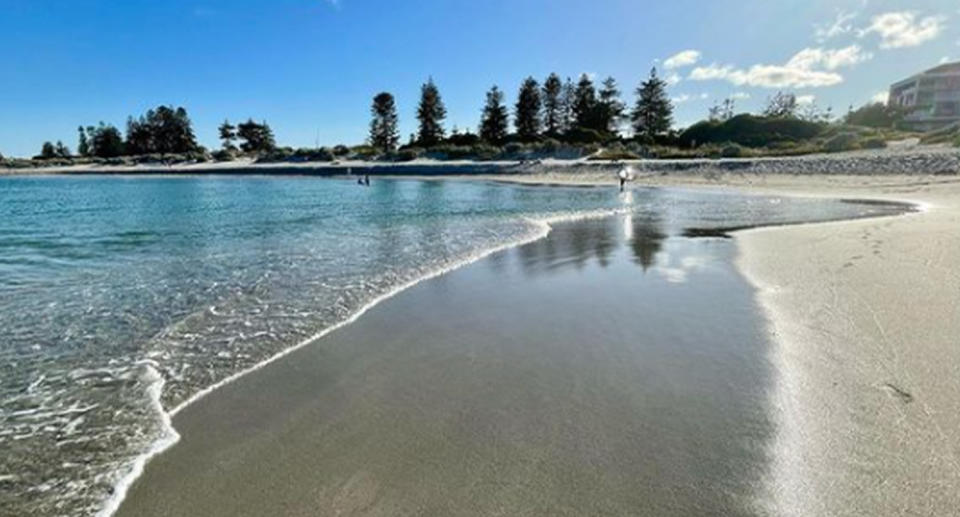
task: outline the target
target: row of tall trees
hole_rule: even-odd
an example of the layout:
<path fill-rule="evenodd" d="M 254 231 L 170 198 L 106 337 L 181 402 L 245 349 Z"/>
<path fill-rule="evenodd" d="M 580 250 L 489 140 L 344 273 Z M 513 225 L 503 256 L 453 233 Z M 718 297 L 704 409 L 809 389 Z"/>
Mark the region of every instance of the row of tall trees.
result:
<path fill-rule="evenodd" d="M 564 83 L 557 74 L 550 74 L 541 86 L 536 79 L 529 77 L 522 82 L 513 109 L 513 123 L 516 138 L 521 141 L 533 141 L 543 137 L 576 140 L 581 133 L 589 131 L 600 137 L 617 137 L 623 124 L 628 124 L 638 138 L 653 140 L 667 133 L 671 129 L 673 107 L 666 92 L 667 85 L 653 69 L 648 79 L 642 82 L 635 91 L 636 101 L 630 111 L 621 99 L 621 93 L 615 80 L 611 76 L 603 81 L 598 89 L 591 78 L 584 73 L 575 84 L 569 77 Z M 447 112 L 436 84 L 431 77 L 421 88 L 421 95 L 417 110 L 418 128 L 413 140 L 418 146 L 429 147 L 445 142 L 446 136 L 443 124 Z M 389 92 L 380 92 L 373 98 L 369 138 L 370 144 L 385 152 L 395 149 L 399 141 L 397 109 L 394 97 Z M 510 137 L 510 114 L 501 89 L 496 85 L 487 91 L 478 129 L 480 140 L 499 145 Z"/>
<path fill-rule="evenodd" d="M 149 110 L 138 118 L 129 117 L 127 121 L 126 136 L 126 154 L 132 155 L 153 154 L 184 153 L 194 152 L 199 148 L 192 128 L 192 124 L 185 109 L 181 107 L 159 106 L 158 108 Z"/>
<path fill-rule="evenodd" d="M 125 153 L 125 145 L 123 137 L 119 130 L 114 126 L 101 122 L 96 126 L 82 126 L 78 127 L 78 155 L 88 157 L 90 156 L 104 158 L 111 158 L 121 156 Z"/>
<path fill-rule="evenodd" d="M 127 155 L 186 153 L 195 152 L 201 149 L 196 140 L 188 114 L 183 107 L 160 106 L 137 118 L 128 117 L 125 138 L 115 126 L 101 122 L 96 126 L 78 126 L 78 143 L 77 152 L 79 156 L 109 158 Z M 40 156 L 46 158 L 70 156 L 69 149 L 58 142 L 57 147 L 45 142 Z"/>
<path fill-rule="evenodd" d="M 127 155 L 165 154 L 185 154 L 205 151 L 197 142 L 187 111 L 183 107 L 159 106 L 136 118 L 128 117 L 125 136 L 115 126 L 101 122 L 96 126 L 79 126 L 78 131 L 77 155 L 87 157 L 111 158 Z M 264 152 L 273 150 L 276 146 L 272 131 L 266 122 L 257 123 L 251 119 L 235 126 L 226 121 L 218 128 L 224 151 L 237 151 L 234 141 L 240 141 L 239 149 L 245 152 Z M 66 158 L 71 156 L 70 150 L 60 142 L 55 143 L 44 142 L 39 158 Z"/>
<path fill-rule="evenodd" d="M 226 152 L 236 152 L 238 149 L 234 142 L 240 141 L 239 149 L 246 153 L 270 152 L 276 148 L 275 138 L 271 129 L 265 121 L 258 123 L 249 118 L 246 122 L 235 125 L 226 120 L 218 127 L 219 137 L 222 143 L 222 150 Z"/>

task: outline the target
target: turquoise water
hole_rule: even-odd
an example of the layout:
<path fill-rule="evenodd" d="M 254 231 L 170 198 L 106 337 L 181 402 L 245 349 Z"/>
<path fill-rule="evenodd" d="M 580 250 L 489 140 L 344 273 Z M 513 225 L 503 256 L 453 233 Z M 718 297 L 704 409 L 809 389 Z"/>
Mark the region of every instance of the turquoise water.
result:
<path fill-rule="evenodd" d="M 146 452 L 174 439 L 168 413 L 210 387 L 351 318 L 369 304 L 406 285 L 471 260 L 494 249 L 544 236 L 551 218 L 628 212 L 634 221 L 656 221 L 657 232 L 680 238 L 690 228 L 730 227 L 832 219 L 891 213 L 902 208 L 828 200 L 751 197 L 675 190 L 639 189 L 621 195 L 612 188 L 556 188 L 515 186 L 484 182 L 379 180 L 366 189 L 349 180 L 300 177 L 0 177 L 0 375 L 0 515 L 93 515 L 118 494 L 116 487 Z M 654 253 L 635 250 L 639 260 L 655 261 Z"/>

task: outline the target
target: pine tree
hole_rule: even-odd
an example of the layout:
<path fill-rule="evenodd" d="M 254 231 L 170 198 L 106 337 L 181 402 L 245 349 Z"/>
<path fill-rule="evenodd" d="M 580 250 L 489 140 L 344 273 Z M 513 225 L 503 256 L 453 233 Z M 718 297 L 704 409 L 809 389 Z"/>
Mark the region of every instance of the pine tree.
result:
<path fill-rule="evenodd" d="M 541 102 L 539 85 L 535 79 L 528 77 L 522 84 L 519 91 L 517 102 L 515 108 L 515 125 L 517 134 L 522 140 L 527 141 L 535 140 L 539 136 L 541 129 Z"/>
<path fill-rule="evenodd" d="M 237 138 L 236 127 L 227 120 L 225 119 L 223 123 L 218 127 L 219 137 L 222 143 L 222 149 L 225 151 L 235 151 L 236 149 L 234 142 Z"/>
<path fill-rule="evenodd" d="M 54 145 L 48 141 L 43 143 L 41 152 L 39 156 L 42 159 L 51 159 L 56 157 L 56 151 Z"/>
<path fill-rule="evenodd" d="M 239 147 L 245 152 L 250 153 L 268 152 L 275 148 L 275 141 L 272 131 L 265 121 L 261 123 L 257 123 L 248 118 L 248 122 L 237 124 L 237 135 L 239 139 L 244 140 Z"/>
<path fill-rule="evenodd" d="M 563 100 L 562 97 L 563 85 L 558 75 L 553 73 L 545 80 L 542 91 L 543 118 L 545 133 L 552 136 L 558 135 L 563 130 L 564 126 Z"/>
<path fill-rule="evenodd" d="M 78 148 L 77 148 L 79 156 L 89 156 L 90 152 L 89 145 L 86 132 L 84 126 L 78 126 Z"/>
<path fill-rule="evenodd" d="M 596 91 L 592 81 L 586 74 L 582 74 L 577 84 L 573 98 L 573 103 L 571 107 L 575 127 L 589 129 L 596 129 L 597 125 L 596 114 L 597 101 L 596 96 Z"/>
<path fill-rule="evenodd" d="M 129 116 L 127 121 L 126 136 L 126 150 L 129 154 L 134 155 L 148 154 L 156 151 L 152 138 L 152 132 L 150 126 L 145 117 L 141 116 L 139 120 Z"/>
<path fill-rule="evenodd" d="M 666 92 L 667 83 L 657 76 L 656 68 L 652 68 L 649 79 L 643 82 L 636 90 L 637 100 L 631 115 L 631 120 L 636 136 L 644 139 L 651 140 L 669 131 L 672 125 L 672 114 L 673 108 Z"/>
<path fill-rule="evenodd" d="M 601 84 L 603 85 L 599 93 L 597 120 L 598 128 L 608 133 L 617 133 L 619 124 L 623 116 L 626 107 L 620 98 L 620 92 L 613 77 L 609 77 Z"/>
<path fill-rule="evenodd" d="M 446 116 L 446 110 L 436 86 L 431 77 L 421 88 L 421 98 L 417 112 L 417 117 L 419 122 L 418 141 L 421 145 L 427 147 L 435 145 L 441 142 L 444 136 L 444 131 L 442 123 Z"/>
<path fill-rule="evenodd" d="M 773 96 L 768 98 L 767 105 L 763 112 L 763 116 L 773 118 L 797 118 L 798 106 L 796 95 L 791 93 L 778 92 Z"/>
<path fill-rule="evenodd" d="M 508 129 L 508 112 L 506 107 L 503 103 L 503 95 L 497 86 L 493 86 L 486 94 L 486 103 L 483 109 L 479 131 L 480 136 L 483 140 L 492 144 L 501 144 L 506 137 Z"/>
<path fill-rule="evenodd" d="M 568 76 L 562 87 L 561 100 L 561 128 L 562 132 L 566 132 L 574 128 L 575 122 L 574 106 L 576 97 L 576 87 Z"/>
<path fill-rule="evenodd" d="M 398 125 L 398 118 L 394 98 L 390 93 L 382 92 L 374 97 L 371 109 L 372 119 L 370 125 L 370 134 L 369 138 L 371 145 L 385 153 L 395 150 L 399 140 Z"/>
<path fill-rule="evenodd" d="M 68 158 L 72 155 L 68 147 L 58 140 L 55 146 L 55 152 L 57 157 L 64 158 Z"/>
<path fill-rule="evenodd" d="M 91 155 L 102 158 L 110 158 L 122 156 L 125 152 L 123 139 L 120 132 L 116 127 L 101 122 L 97 127 L 89 126 L 85 132 L 88 136 L 89 150 Z"/>

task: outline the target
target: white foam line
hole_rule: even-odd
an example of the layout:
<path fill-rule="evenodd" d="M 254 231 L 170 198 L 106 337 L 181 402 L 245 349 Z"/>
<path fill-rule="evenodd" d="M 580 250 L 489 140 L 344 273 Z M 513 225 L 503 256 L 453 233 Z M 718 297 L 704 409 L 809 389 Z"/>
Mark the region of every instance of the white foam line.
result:
<path fill-rule="evenodd" d="M 150 362 L 145 362 L 149 374 L 158 378 L 149 387 L 147 391 L 151 402 L 151 407 L 160 415 L 163 432 L 161 438 L 154 442 L 149 450 L 135 458 L 128 472 L 118 480 L 114 487 L 112 496 L 105 502 L 103 508 L 96 514 L 101 517 L 110 517 L 118 510 L 130 487 L 141 475 L 148 461 L 169 448 L 179 441 L 180 436 L 172 424 L 172 414 L 165 411 L 161 402 L 161 397 L 165 383 L 165 379 Z"/>
<path fill-rule="evenodd" d="M 490 248 L 398 286 L 373 299 L 348 318 L 322 330 L 290 347 L 283 350 L 259 363 L 231 375 L 198 392 L 169 411 L 165 411 L 161 402 L 162 393 L 165 380 L 150 363 L 147 367 L 161 378 L 147 389 L 151 399 L 151 405 L 161 416 L 164 431 L 164 435 L 152 445 L 150 449 L 134 459 L 129 471 L 115 484 L 113 494 L 105 503 L 101 511 L 97 513 L 98 517 L 111 517 L 116 513 L 134 482 L 141 476 L 145 467 L 150 460 L 168 449 L 179 441 L 180 436 L 172 424 L 172 418 L 187 407 L 221 387 L 262 368 L 312 343 L 328 334 L 354 322 L 373 307 L 405 290 L 422 282 L 442 275 L 482 259 L 500 251 L 530 243 L 546 237 L 555 223 L 599 218 L 612 216 L 626 212 L 628 208 L 600 210 L 546 217 L 540 219 L 526 218 L 523 219 L 539 227 L 539 231 L 533 235 Z"/>

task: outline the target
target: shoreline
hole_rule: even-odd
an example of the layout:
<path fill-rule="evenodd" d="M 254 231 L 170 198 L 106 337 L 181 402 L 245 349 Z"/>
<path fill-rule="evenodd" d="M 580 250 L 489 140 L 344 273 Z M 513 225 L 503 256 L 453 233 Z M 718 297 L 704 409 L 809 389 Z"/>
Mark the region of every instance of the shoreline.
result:
<path fill-rule="evenodd" d="M 946 179 L 941 176 L 910 175 L 905 177 L 853 178 L 838 177 L 820 178 L 798 177 L 765 177 L 762 184 L 747 182 L 731 182 L 729 178 L 701 178 L 697 181 L 686 183 L 675 178 L 641 178 L 635 183 L 639 185 L 702 189 L 738 190 L 745 193 L 764 194 L 776 194 L 807 197 L 850 197 L 911 203 L 921 208 L 921 212 L 906 214 L 906 219 L 913 219 L 942 208 L 945 202 L 926 196 L 919 196 L 903 191 L 918 187 L 943 188 L 960 187 L 960 180 Z M 738 251 L 737 266 L 756 291 L 756 297 L 763 309 L 775 341 L 782 349 L 781 334 L 777 329 L 779 320 L 785 319 L 783 307 L 769 300 L 769 293 L 765 294 L 766 287 L 751 268 L 756 268 L 755 259 L 749 260 L 743 257 L 758 254 L 743 242 L 757 239 L 753 235 L 775 235 L 798 228 L 805 228 L 814 233 L 825 233 L 824 227 L 841 227 L 890 219 L 899 220 L 899 215 L 822 223 L 806 223 L 778 226 L 766 226 L 735 232 L 734 237 Z M 517 243 L 508 243 L 476 258 L 403 286 L 370 304 L 348 320 L 322 332 L 250 369 L 239 373 L 194 396 L 167 413 L 170 418 L 191 403 L 231 380 L 262 367 L 334 330 L 348 324 L 377 304 L 427 279 L 439 276 L 501 250 L 517 246 Z M 587 179 L 583 177 L 554 175 L 550 177 L 550 183 L 532 183 L 542 185 L 612 185 L 614 180 L 607 178 Z M 529 180 L 540 180 L 535 177 L 521 176 L 511 177 L 478 175 L 467 177 L 434 177 L 409 179 L 467 179 L 531 184 Z M 144 465 L 151 459 L 168 449 L 171 444 L 158 451 L 151 451 L 143 461 Z M 138 477 L 134 476 L 122 490 L 126 491 Z M 112 511 L 99 513 L 105 516 L 115 513 L 116 506 Z M 838 192 L 836 182 L 842 185 Z M 117 508 L 123 500 L 122 493 Z M 544 237 L 536 236 L 531 241 Z"/>
<path fill-rule="evenodd" d="M 573 508 L 614 509 L 613 515 L 635 506 L 640 493 L 660 494 L 648 504 L 663 508 L 675 504 L 692 510 L 712 500 L 731 510 L 730 515 L 744 515 L 752 497 L 754 483 L 745 481 L 760 475 L 760 448 L 739 443 L 735 437 L 765 435 L 765 411 L 760 402 L 765 382 L 755 383 L 745 379 L 764 380 L 766 368 L 758 356 L 766 346 L 764 340 L 742 339 L 747 336 L 760 336 L 762 320 L 754 317 L 751 290 L 732 263 L 734 246 L 725 240 L 701 241 L 694 246 L 697 254 L 707 253 L 703 246 L 721 251 L 714 267 L 724 272 L 709 282 L 710 289 L 726 293 L 741 309 L 725 315 L 743 323 L 726 327 L 714 343 L 728 343 L 714 360 L 700 361 L 696 367 L 676 359 L 673 347 L 650 337 L 666 331 L 644 322 L 645 304 L 660 305 L 664 300 L 632 286 L 673 286 L 675 281 L 655 269 L 642 274 L 632 254 L 645 252 L 621 244 L 607 262 L 599 247 L 583 271 L 566 254 L 552 255 L 555 246 L 568 251 L 579 249 L 587 227 L 609 226 L 610 236 L 630 242 L 620 225 L 632 225 L 631 218 L 605 216 L 590 224 L 572 223 L 552 228 L 547 245 L 543 238 L 499 254 L 496 264 L 478 261 L 435 280 L 420 282 L 392 302 L 379 305 L 361 320 L 328 337 L 323 346 L 306 347 L 284 361 L 231 384 L 178 415 L 177 425 L 183 429 L 186 443 L 157 459 L 156 464 L 133 490 L 118 515 L 182 515 L 184 505 L 212 514 L 263 514 L 264 508 L 283 503 L 287 515 L 315 515 L 318 508 L 378 514 L 375 509 L 363 510 L 377 491 L 399 507 L 380 501 L 379 510 L 422 504 L 420 510 L 443 504 L 447 514 L 485 514 L 483 505 L 501 501 L 505 507 L 530 504 L 511 490 L 502 500 L 482 494 L 510 485 L 518 467 L 539 508 L 556 508 L 560 514 L 575 515 Z M 629 486 L 638 470 L 653 484 L 641 484 L 631 497 L 615 489 L 615 499 L 568 494 L 578 502 L 571 507 L 544 497 L 543 485 L 551 485 L 551 475 L 525 471 L 541 463 L 529 463 L 528 454 L 561 468 L 570 468 L 593 479 L 594 469 L 610 461 L 603 486 Z M 634 444 L 636 426 L 669 399 L 679 403 L 692 395 L 691 390 L 730 408 L 695 417 L 687 409 L 662 415 L 662 425 L 653 426 L 646 441 L 652 444 L 662 439 L 678 450 L 661 457 L 663 472 L 647 471 L 641 449 L 658 447 Z M 544 289 L 564 291 L 587 282 L 600 298 L 591 303 L 587 321 L 603 321 L 606 337 L 594 325 L 581 325 L 578 318 L 553 319 L 583 304 L 583 300 L 547 296 L 555 302 L 541 303 Z M 675 501 L 674 483 L 707 469 L 717 474 L 733 468 L 720 483 L 727 489 L 701 491 L 688 482 L 681 483 L 690 497 Z M 703 456 L 674 439 L 677 419 L 693 424 L 685 429 L 715 449 L 716 455 L 735 454 L 723 462 L 710 453 Z M 480 493 L 470 490 L 456 497 L 433 498 L 437 485 L 463 474 L 466 469 Z M 218 494 L 234 494 L 238 483 L 248 482 L 252 474 L 257 480 L 257 490 L 263 492 L 253 507 L 221 499 Z M 649 363 L 665 360 L 664 369 L 694 370 L 687 389 L 661 391 L 660 385 L 672 376 Z M 502 290 L 488 279 L 510 277 L 510 269 L 518 276 L 510 292 L 525 293 L 495 309 L 490 303 L 503 299 Z M 720 396 L 712 388 L 730 389 L 727 374 L 732 369 L 738 371 L 743 397 Z M 536 255 L 532 246 L 547 254 L 535 274 L 521 282 L 529 273 L 520 274 Z M 474 449 L 484 443 L 487 431 L 494 434 L 492 458 Z M 377 421 L 386 413 L 400 419 L 395 426 L 372 425 L 367 418 Z M 547 397 L 545 407 L 518 402 L 536 394 Z M 629 336 L 649 345 L 650 355 L 638 354 Z M 382 477 L 385 468 L 402 476 L 401 487 Z M 559 452 L 569 447 L 572 457 L 587 456 L 568 465 Z M 657 476 L 675 477 L 682 473 L 682 479 L 661 485 L 652 482 Z M 693 291 L 669 287 L 669 296 L 695 296 Z M 666 329 L 688 326 L 683 316 L 675 316 Z M 330 454 L 323 451 L 343 438 L 354 444 L 346 449 L 334 444 Z M 600 412 L 597 419 L 577 415 L 588 407 Z M 527 459 L 515 464 L 507 450 L 524 445 L 514 452 Z M 618 406 L 630 400 L 640 406 L 624 413 Z M 570 367 L 584 375 L 568 386 Z M 428 416 L 439 403 L 437 419 L 460 421 L 456 426 Z M 433 456 L 453 454 L 463 460 L 451 463 Z M 581 334 L 593 336 L 593 347 L 583 348 Z M 364 445 L 352 442 L 372 433 L 378 437 Z M 624 369 L 623 361 L 646 363 L 646 367 Z M 629 454 L 615 453 L 628 442 L 636 445 Z M 621 301 L 617 316 L 609 314 L 612 300 Z M 673 252 L 690 245 L 686 239 L 675 240 L 681 248 L 668 247 Z M 525 331 L 512 341 L 517 320 Z M 502 326 L 490 336 L 489 323 L 498 321 Z M 756 423 L 734 432 L 744 420 L 737 415 Z M 567 417 L 556 419 L 555 411 L 571 411 Z M 346 486 L 329 483 L 331 478 L 346 480 Z M 624 415 L 623 419 L 607 420 L 611 412 Z M 537 324 L 542 318 L 555 323 L 552 327 Z M 575 337 L 561 328 L 580 328 Z M 419 468 L 409 462 L 423 454 Z M 458 432 L 466 432 L 465 443 L 457 438 Z M 228 461 L 229 468 L 217 467 L 215 463 Z M 644 379 L 639 384 L 629 381 L 639 375 Z M 281 478 L 285 487 L 270 487 Z M 151 494 L 178 494 L 159 499 Z M 484 476 L 493 475 L 504 484 L 494 482 Z M 558 386 L 545 378 L 563 379 Z M 450 471 L 437 480 L 430 475 Z M 188 489 L 188 484 L 202 488 L 201 492 Z M 567 388 L 578 388 L 575 393 L 563 394 Z M 682 459 L 690 453 L 701 460 Z M 593 438 L 575 438 L 584 432 Z M 395 326 L 402 321 L 418 324 Z M 607 421 L 601 430 L 594 424 Z M 612 383 L 619 388 L 608 394 Z M 465 369 L 454 366 L 463 360 Z M 561 280 L 545 279 L 557 274 Z M 491 460 L 498 466 L 484 467 Z M 343 363 L 343 353 L 352 359 Z M 381 443 L 396 443 L 399 449 Z M 717 418 L 715 425 L 703 424 Z M 299 494 L 295 504 L 290 495 Z M 312 504 L 313 514 L 304 510 Z M 585 250 L 592 257 L 592 245 Z M 357 368 L 356 360 L 367 367 Z M 387 379 L 380 377 L 385 367 Z"/>
<path fill-rule="evenodd" d="M 344 320 L 325 328 L 287 348 L 250 367 L 235 373 L 199 391 L 171 409 L 164 409 L 160 401 L 163 385 L 162 377 L 155 385 L 156 389 L 151 390 L 152 401 L 158 409 L 165 428 L 166 433 L 155 445 L 135 459 L 128 472 L 120 477 L 114 485 L 114 494 L 97 514 L 100 517 L 113 517 L 122 505 L 131 487 L 143 474 L 144 470 L 151 460 L 162 454 L 178 443 L 182 437 L 172 422 L 179 413 L 218 390 L 243 377 L 264 368 L 342 328 L 351 325 L 376 306 L 421 283 L 447 274 L 481 260 L 493 254 L 547 238 L 554 224 L 570 221 L 609 217 L 616 215 L 620 210 L 600 210 L 565 216 L 559 216 L 540 219 L 524 218 L 528 221 L 540 227 L 540 231 L 524 239 L 507 242 L 474 255 L 409 282 L 402 284 L 375 298 Z"/>
<path fill-rule="evenodd" d="M 475 177 L 485 175 L 500 177 L 549 177 L 555 175 L 576 176 L 588 181 L 596 181 L 615 174 L 623 165 L 633 167 L 639 177 L 674 176 L 679 179 L 694 180 L 699 176 L 708 178 L 727 175 L 754 177 L 773 174 L 860 176 L 897 175 L 955 175 L 960 173 L 960 149 L 941 145 L 916 146 L 802 155 L 749 158 L 707 158 L 608 160 L 535 158 L 493 161 L 420 159 L 404 162 L 381 162 L 354 160 L 323 162 L 271 162 L 257 163 L 248 158 L 229 162 L 212 162 L 185 164 L 81 165 L 28 168 L 0 168 L 0 176 L 91 175 L 285 175 L 328 176 L 368 175 L 378 176 Z"/>
<path fill-rule="evenodd" d="M 170 417 L 174 417 L 184 409 L 216 390 L 247 374 L 260 369 L 314 342 L 324 336 L 357 320 L 368 311 L 380 303 L 418 284 L 453 271 L 503 250 L 520 246 L 547 237 L 551 229 L 551 224 L 561 220 L 538 221 L 544 225 L 544 231 L 522 241 L 506 243 L 455 265 L 433 273 L 425 277 L 401 286 L 378 298 L 344 321 L 322 331 L 248 369 L 237 373 L 201 391 L 168 412 Z M 119 497 L 116 505 L 102 515 L 113 515 L 125 499 L 126 492 L 138 477 L 139 472 L 133 472 L 134 476 L 118 492 Z M 142 460 L 144 465 L 174 444 L 172 443 L 161 450 L 153 451 Z M 572 219 L 584 219 L 613 215 L 609 213 L 581 215 Z M 778 229 L 783 226 L 761 226 L 760 229 Z M 800 223 L 800 225 L 784 225 L 787 226 L 818 225 L 822 223 Z M 744 274 L 745 279 L 750 282 L 759 293 L 755 283 Z M 849 222 L 849 220 L 835 222 L 840 225 Z M 736 247 L 740 249 L 739 238 Z M 875 217 L 871 219 L 882 219 Z"/>

